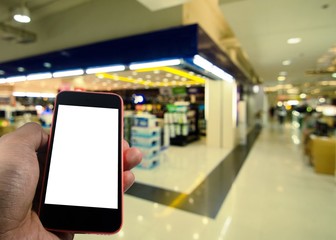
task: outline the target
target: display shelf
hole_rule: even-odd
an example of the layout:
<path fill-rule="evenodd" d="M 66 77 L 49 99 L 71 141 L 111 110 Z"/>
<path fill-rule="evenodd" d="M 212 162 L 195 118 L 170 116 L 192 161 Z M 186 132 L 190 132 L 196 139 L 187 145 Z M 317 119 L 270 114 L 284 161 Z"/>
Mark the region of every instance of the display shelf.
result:
<path fill-rule="evenodd" d="M 133 126 L 131 127 L 130 138 L 131 139 L 130 143 L 132 147 L 136 147 L 142 152 L 143 156 L 141 163 L 138 166 L 139 168 L 150 169 L 158 165 L 160 161 L 161 143 L 161 129 L 158 125 L 157 119 L 154 115 L 145 113 L 143 114 L 137 114 L 133 115 L 133 121 L 132 119 Z"/>
<path fill-rule="evenodd" d="M 169 126 L 170 138 L 170 143 L 173 145 L 184 146 L 190 143 L 199 139 L 199 122 L 198 106 L 191 104 L 188 102 L 177 102 L 173 105 L 167 106 L 168 111 L 165 115 L 165 123 Z"/>

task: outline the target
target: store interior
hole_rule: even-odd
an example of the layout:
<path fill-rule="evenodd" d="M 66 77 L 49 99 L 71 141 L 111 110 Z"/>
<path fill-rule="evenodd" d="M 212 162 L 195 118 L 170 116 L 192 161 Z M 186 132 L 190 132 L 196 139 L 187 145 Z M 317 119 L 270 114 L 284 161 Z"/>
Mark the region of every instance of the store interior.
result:
<path fill-rule="evenodd" d="M 1 15 L 20 1 L 7 0 L 0 4 L 0 90 L 0 137 L 13 131 L 28 122 L 38 122 L 49 134 L 56 95 L 62 91 L 81 91 L 115 93 L 122 97 L 124 104 L 124 137 L 130 145 L 139 149 L 143 155 L 142 163 L 132 170 L 136 177 L 135 184 L 125 193 L 125 227 L 114 236 L 77 235 L 75 239 L 81 240 L 104 239 L 293 239 L 335 239 L 335 233 L 332 229 L 336 214 L 335 201 L 336 151 L 336 57 L 334 16 L 336 4 L 283 0 L 275 7 L 266 0 L 251 1 L 207 0 L 174 1 L 121 0 L 117 1 L 101 0 L 95 1 L 37 0 L 25 1 L 36 19 L 24 27 Z M 302 37 L 293 44 L 286 41 L 294 37 Z M 282 18 L 284 12 L 288 13 L 288 18 Z M 12 29 L 20 29 L 20 35 Z"/>

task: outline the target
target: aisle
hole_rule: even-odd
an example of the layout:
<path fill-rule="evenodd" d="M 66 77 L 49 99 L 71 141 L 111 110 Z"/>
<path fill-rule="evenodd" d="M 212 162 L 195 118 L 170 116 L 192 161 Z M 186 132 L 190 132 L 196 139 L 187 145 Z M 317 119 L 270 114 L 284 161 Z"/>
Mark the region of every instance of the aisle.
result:
<path fill-rule="evenodd" d="M 76 240 L 138 239 L 151 240 L 179 239 L 184 240 L 190 239 L 221 240 L 276 240 L 280 239 L 311 240 L 319 239 L 328 240 L 336 239 L 335 225 L 336 221 L 336 183 L 334 177 L 315 174 L 312 168 L 306 164 L 302 157 L 301 148 L 298 144 L 298 139 L 289 126 L 281 131 L 274 129 L 264 129 L 254 145 L 221 208 L 215 218 L 177 209 L 174 205 L 168 206 L 128 195 L 125 195 L 125 222 L 122 231 L 114 236 L 77 235 Z M 211 191 L 212 185 L 208 183 L 206 191 Z M 199 204 L 189 197 L 190 204 Z M 201 204 L 211 204 L 211 202 L 204 202 Z M 181 197 L 188 197 L 188 195 L 181 195 Z M 176 203 L 181 199 L 176 199 Z"/>
<path fill-rule="evenodd" d="M 288 125 L 283 129 L 274 128 L 263 130 L 245 163 L 219 215 L 213 228 L 208 228 L 203 239 L 256 240 L 283 240 L 288 239 L 303 240 L 314 240 L 318 239 L 329 240 L 336 240 L 336 182 L 333 176 L 316 174 L 303 158 L 301 145 L 299 144 L 297 132 Z"/>

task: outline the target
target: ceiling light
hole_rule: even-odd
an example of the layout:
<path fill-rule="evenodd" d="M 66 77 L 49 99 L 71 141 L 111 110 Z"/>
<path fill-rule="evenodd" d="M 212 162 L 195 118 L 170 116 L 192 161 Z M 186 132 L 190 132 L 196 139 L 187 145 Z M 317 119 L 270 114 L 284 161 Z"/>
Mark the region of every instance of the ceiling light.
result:
<path fill-rule="evenodd" d="M 286 71 L 282 71 L 278 74 L 281 76 L 287 76 L 287 72 Z"/>
<path fill-rule="evenodd" d="M 291 64 L 291 60 L 284 60 L 282 63 L 282 65 L 287 66 Z"/>
<path fill-rule="evenodd" d="M 138 63 L 134 63 L 129 66 L 130 70 L 142 69 L 147 68 L 159 67 L 166 66 L 173 66 L 182 64 L 180 59 L 172 59 L 170 60 L 156 61 L 152 62 Z"/>
<path fill-rule="evenodd" d="M 301 42 L 302 40 L 302 39 L 298 37 L 293 37 L 295 38 L 289 38 L 287 41 L 288 44 L 297 44 Z"/>
<path fill-rule="evenodd" d="M 322 91 L 319 89 L 315 89 L 310 92 L 313 94 L 318 94 Z"/>
<path fill-rule="evenodd" d="M 81 69 L 76 69 L 74 70 L 63 71 L 55 72 L 54 71 L 53 76 L 54 78 L 61 77 L 76 76 L 83 75 L 84 73 L 85 72 Z"/>
<path fill-rule="evenodd" d="M 35 80 L 48 79 L 52 78 L 52 74 L 50 73 L 37 73 L 35 74 L 31 74 L 27 75 L 27 80 Z"/>
<path fill-rule="evenodd" d="M 12 77 L 6 78 L 6 82 L 9 83 L 21 82 L 26 80 L 26 76 L 16 76 Z"/>
<path fill-rule="evenodd" d="M 18 67 L 17 70 L 19 72 L 24 72 L 25 70 L 25 68 L 23 67 Z"/>
<path fill-rule="evenodd" d="M 44 62 L 43 65 L 45 68 L 51 68 L 52 66 L 52 64 L 48 62 Z"/>
<path fill-rule="evenodd" d="M 253 93 L 257 94 L 259 92 L 260 88 L 258 85 L 254 85 L 252 89 L 253 91 Z"/>
<path fill-rule="evenodd" d="M 299 89 L 295 88 L 290 88 L 292 89 L 287 89 L 287 93 L 290 94 L 298 94 L 299 93 Z"/>
<path fill-rule="evenodd" d="M 331 75 L 333 76 L 331 77 L 336 78 L 336 72 Z"/>
<path fill-rule="evenodd" d="M 193 63 L 198 66 L 209 72 L 226 81 L 231 82 L 234 80 L 233 76 L 225 72 L 225 71 L 214 65 L 210 62 L 204 58 L 199 55 L 195 55 L 193 59 Z"/>
<path fill-rule="evenodd" d="M 326 101 L 326 99 L 322 97 L 320 98 L 319 99 L 320 104 L 321 103 L 325 103 Z"/>
<path fill-rule="evenodd" d="M 49 98 L 55 98 L 56 96 L 56 94 L 54 93 L 48 93 L 32 92 L 13 92 L 13 96 L 18 97 L 32 97 Z"/>
<path fill-rule="evenodd" d="M 86 74 L 92 74 L 106 72 L 112 72 L 121 71 L 125 70 L 125 66 L 123 65 L 110 65 L 112 66 L 108 66 L 96 67 L 89 68 L 86 70 Z"/>
<path fill-rule="evenodd" d="M 298 105 L 299 103 L 299 101 L 297 100 L 289 100 L 288 99 L 287 104 L 293 106 L 294 105 Z"/>
<path fill-rule="evenodd" d="M 30 12 L 28 8 L 27 7 L 23 5 L 15 9 L 13 13 L 13 17 L 15 21 L 22 23 L 29 23 L 31 20 L 30 16 Z"/>
<path fill-rule="evenodd" d="M 285 81 L 286 79 L 286 77 L 284 76 L 278 76 L 277 80 L 280 81 Z"/>
<path fill-rule="evenodd" d="M 305 93 L 301 93 L 300 96 L 301 99 L 305 99 L 307 96 Z"/>

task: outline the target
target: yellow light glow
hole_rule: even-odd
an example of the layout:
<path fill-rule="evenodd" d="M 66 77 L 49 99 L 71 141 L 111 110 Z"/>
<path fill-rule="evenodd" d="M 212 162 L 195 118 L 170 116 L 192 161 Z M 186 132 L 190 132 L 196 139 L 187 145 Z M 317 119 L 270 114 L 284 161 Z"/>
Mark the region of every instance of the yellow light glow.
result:
<path fill-rule="evenodd" d="M 186 78 L 194 81 L 200 83 L 204 84 L 205 83 L 205 79 L 201 77 L 196 76 L 182 70 L 176 69 L 177 68 L 165 67 L 160 67 L 156 68 L 152 68 L 140 69 L 136 71 L 139 72 L 148 72 L 155 71 L 153 72 L 160 71 L 165 71 L 165 72 L 177 75 L 181 77 L 185 77 Z"/>
<path fill-rule="evenodd" d="M 198 76 L 192 75 L 191 74 L 184 71 L 169 67 L 158 67 L 154 68 L 150 68 L 135 70 L 138 72 L 158 72 L 163 71 L 168 73 L 183 78 L 183 82 L 173 81 L 169 82 L 165 78 L 160 81 L 155 82 L 147 80 L 143 80 L 142 78 L 138 78 L 136 79 L 130 76 L 126 77 L 104 73 L 100 73 L 99 76 L 100 77 L 117 81 L 121 81 L 136 84 L 144 85 L 147 87 L 169 87 L 179 85 L 183 85 L 188 86 L 204 84 L 207 81 L 203 78 Z"/>

